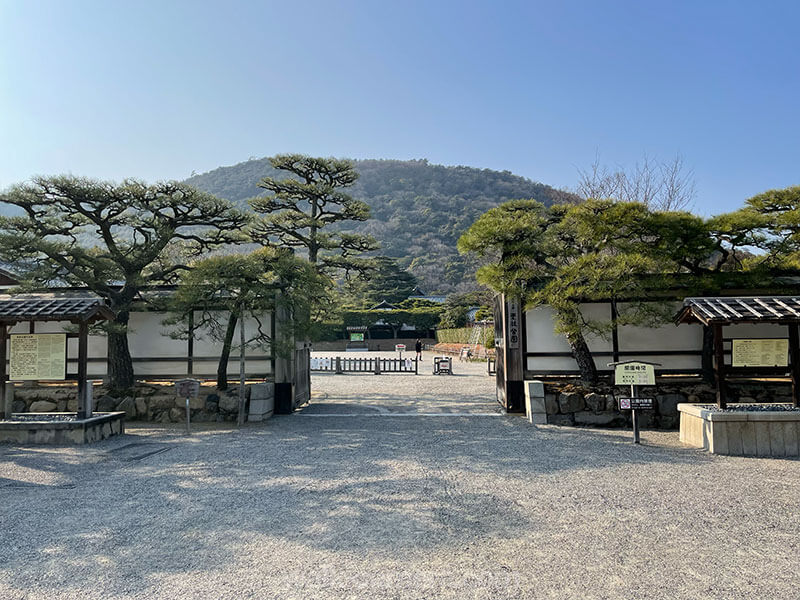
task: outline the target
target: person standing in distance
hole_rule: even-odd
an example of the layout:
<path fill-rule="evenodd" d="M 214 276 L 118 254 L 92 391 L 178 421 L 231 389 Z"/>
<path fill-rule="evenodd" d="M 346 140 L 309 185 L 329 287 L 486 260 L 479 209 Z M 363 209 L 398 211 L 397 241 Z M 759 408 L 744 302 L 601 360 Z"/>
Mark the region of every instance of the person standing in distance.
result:
<path fill-rule="evenodd" d="M 420 339 L 417 339 L 415 345 L 416 359 L 421 361 L 422 357 L 422 343 Z"/>

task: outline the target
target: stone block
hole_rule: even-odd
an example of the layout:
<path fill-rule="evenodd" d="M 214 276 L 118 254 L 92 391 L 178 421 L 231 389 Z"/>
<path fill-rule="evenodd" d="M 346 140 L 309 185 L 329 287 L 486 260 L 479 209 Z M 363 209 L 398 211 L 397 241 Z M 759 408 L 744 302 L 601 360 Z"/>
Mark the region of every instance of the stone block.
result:
<path fill-rule="evenodd" d="M 606 396 L 604 395 L 593 392 L 585 395 L 584 399 L 585 405 L 587 410 L 597 413 L 602 412 L 606 410 Z"/>
<path fill-rule="evenodd" d="M 266 400 L 270 398 L 274 398 L 274 383 L 263 383 L 259 384 L 254 384 L 250 386 L 250 400 Z"/>
<path fill-rule="evenodd" d="M 12 412 L 27 412 L 27 407 L 26 402 L 23 400 L 14 400 L 12 404 Z"/>
<path fill-rule="evenodd" d="M 583 410 L 585 405 L 583 396 L 579 393 L 575 392 L 569 393 L 561 393 L 559 396 L 559 408 L 561 413 L 571 413 Z"/>
<path fill-rule="evenodd" d="M 579 411 L 574 414 L 574 424 L 579 425 L 610 426 L 624 426 L 626 421 L 625 417 L 616 412 L 607 412 Z"/>
<path fill-rule="evenodd" d="M 189 404 L 190 410 L 199 410 L 204 409 L 206 403 L 205 398 L 199 396 L 194 398 L 189 397 Z M 175 397 L 174 402 L 174 406 L 181 409 L 185 410 L 185 404 L 186 400 L 185 397 Z"/>
<path fill-rule="evenodd" d="M 540 424 L 547 424 L 546 414 L 544 384 L 539 381 L 524 381 L 525 397 L 525 405 L 527 417 L 531 423 Z"/>
<path fill-rule="evenodd" d="M 77 412 L 78 408 L 78 399 L 75 397 L 68 399 L 67 404 L 67 411 L 70 412 Z"/>
<path fill-rule="evenodd" d="M 769 425 L 765 420 L 760 422 L 755 422 L 756 452 L 756 456 L 769 456 L 771 452 L 769 434 Z"/>
<path fill-rule="evenodd" d="M 131 397 L 126 397 L 118 404 L 117 409 L 119 411 L 124 411 L 126 415 L 126 419 L 130 420 L 134 420 L 136 417 L 136 407 L 134 399 Z"/>
<path fill-rule="evenodd" d="M 664 394 L 656 396 L 656 402 L 658 413 L 665 416 L 678 416 L 677 404 L 686 402 L 686 398 L 680 394 Z"/>
<path fill-rule="evenodd" d="M 185 410 L 180 409 L 176 408 L 172 408 L 167 413 L 165 410 L 165 414 L 167 414 L 170 421 L 175 422 L 179 422 L 185 419 Z"/>
<path fill-rule="evenodd" d="M 149 403 L 150 406 L 155 409 L 162 409 L 160 410 L 168 409 L 174 407 L 175 395 L 158 394 L 151 397 Z"/>
<path fill-rule="evenodd" d="M 238 413 L 239 400 L 237 395 L 224 395 L 220 397 L 219 406 L 219 410 L 230 413 Z"/>
<path fill-rule="evenodd" d="M 800 426 L 795 422 L 783 422 L 784 432 L 784 438 L 786 450 L 786 456 L 800 456 L 800 448 L 798 442 L 798 434 L 800 431 Z"/>
<path fill-rule="evenodd" d="M 104 395 L 98 399 L 95 406 L 95 410 L 102 412 L 111 412 L 115 410 L 117 403 L 116 399 L 108 395 Z"/>
<path fill-rule="evenodd" d="M 38 412 L 42 413 L 47 412 L 52 412 L 56 410 L 57 404 L 54 402 L 46 400 L 37 400 L 32 403 L 30 407 L 30 412 Z"/>
<path fill-rule="evenodd" d="M 556 394 L 550 393 L 545 393 L 545 407 L 547 415 L 556 414 L 559 412 L 559 406 Z"/>
<path fill-rule="evenodd" d="M 755 427 L 753 423 L 740 424 L 735 428 L 731 428 L 729 439 L 729 451 L 732 445 L 734 449 L 741 446 L 741 454 L 748 456 L 753 456 L 757 455 L 757 447 L 755 433 Z M 737 435 L 741 438 L 741 442 L 734 441 L 731 445 L 731 438 Z"/>
<path fill-rule="evenodd" d="M 570 426 L 574 426 L 575 424 L 574 414 L 570 413 L 571 414 L 561 414 L 547 415 L 547 423 L 551 425 Z"/>
<path fill-rule="evenodd" d="M 659 428 L 664 429 L 674 429 L 678 428 L 679 424 L 679 415 L 670 416 L 666 416 L 662 415 L 656 418 L 656 423 Z"/>
<path fill-rule="evenodd" d="M 783 423 L 773 421 L 768 423 L 768 427 L 770 439 L 770 456 L 783 457 L 787 456 L 786 451 L 785 437 Z"/>
<path fill-rule="evenodd" d="M 136 414 L 139 418 L 146 417 L 148 410 L 148 405 L 146 400 L 141 397 L 136 397 L 135 404 Z"/>

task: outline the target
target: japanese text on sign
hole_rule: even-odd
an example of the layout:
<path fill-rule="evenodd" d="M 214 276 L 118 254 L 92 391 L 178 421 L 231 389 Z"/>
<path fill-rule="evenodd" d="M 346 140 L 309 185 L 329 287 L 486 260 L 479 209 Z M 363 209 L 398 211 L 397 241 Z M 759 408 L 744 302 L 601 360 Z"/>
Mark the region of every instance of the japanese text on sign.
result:
<path fill-rule="evenodd" d="M 199 395 L 200 385 L 200 381 L 193 379 L 184 379 L 176 381 L 175 385 L 176 394 L 178 397 L 189 398 L 195 398 Z"/>
<path fill-rule="evenodd" d="M 620 410 L 650 410 L 654 409 L 655 400 L 651 397 L 643 398 L 636 397 L 632 398 L 621 397 L 619 400 L 619 406 Z"/>
<path fill-rule="evenodd" d="M 519 348 L 520 332 L 520 307 L 519 300 L 515 299 L 508 299 L 508 348 Z"/>
<path fill-rule="evenodd" d="M 759 367 L 788 366 L 788 339 L 734 339 L 732 345 L 732 367 Z"/>
<path fill-rule="evenodd" d="M 653 365 L 637 362 L 632 362 L 615 365 L 615 385 L 655 385 L 655 375 Z"/>
<path fill-rule="evenodd" d="M 66 376 L 66 334 L 16 334 L 10 336 L 9 381 L 64 380 Z"/>

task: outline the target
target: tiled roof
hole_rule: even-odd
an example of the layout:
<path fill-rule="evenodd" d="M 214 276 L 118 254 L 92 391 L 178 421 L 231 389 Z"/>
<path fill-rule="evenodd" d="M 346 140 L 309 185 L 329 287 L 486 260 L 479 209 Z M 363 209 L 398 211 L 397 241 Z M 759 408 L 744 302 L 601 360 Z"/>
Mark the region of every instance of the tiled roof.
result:
<path fill-rule="evenodd" d="M 29 297 L 18 299 L 0 299 L 0 322 L 11 323 L 22 321 L 90 321 L 112 319 L 114 315 L 101 299 L 95 298 L 65 298 L 43 297 Z"/>
<path fill-rule="evenodd" d="M 705 297 L 685 298 L 683 307 L 676 316 L 676 323 L 683 323 L 700 322 L 704 324 L 754 323 L 762 322 L 783 323 L 800 323 L 800 297 L 788 296 L 759 296 L 757 297 Z"/>

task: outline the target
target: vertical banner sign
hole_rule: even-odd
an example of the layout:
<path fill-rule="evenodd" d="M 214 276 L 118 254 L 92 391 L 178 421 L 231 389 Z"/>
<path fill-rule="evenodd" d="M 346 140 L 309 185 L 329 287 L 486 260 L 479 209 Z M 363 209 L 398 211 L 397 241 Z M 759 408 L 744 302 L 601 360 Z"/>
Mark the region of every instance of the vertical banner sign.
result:
<path fill-rule="evenodd" d="M 9 381 L 66 380 L 66 334 L 15 334 L 10 336 Z"/>
<path fill-rule="evenodd" d="M 508 300 L 508 348 L 516 349 L 520 347 L 521 322 L 520 315 L 520 303 L 518 299 L 512 298 Z"/>

